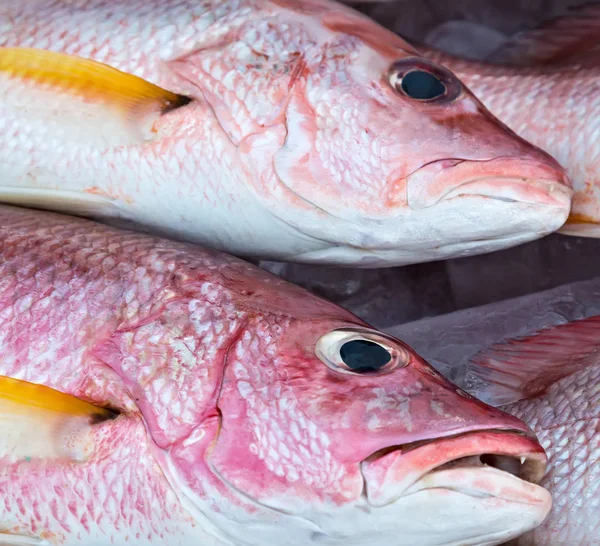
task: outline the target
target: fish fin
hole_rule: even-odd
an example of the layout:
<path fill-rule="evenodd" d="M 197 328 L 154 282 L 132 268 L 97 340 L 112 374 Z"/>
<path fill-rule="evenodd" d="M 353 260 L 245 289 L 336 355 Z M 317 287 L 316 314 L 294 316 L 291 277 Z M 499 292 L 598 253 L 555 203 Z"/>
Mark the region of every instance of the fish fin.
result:
<path fill-rule="evenodd" d="M 563 378 L 600 361 L 600 315 L 586 318 L 543 329 L 530 336 L 508 340 L 476 354 L 468 364 L 468 375 L 470 383 L 486 385 L 476 389 L 476 396 L 491 405 L 502 406 L 516 401 L 541 395 L 552 385 Z"/>
<path fill-rule="evenodd" d="M 0 93 L 4 106 L 11 115 L 33 120 L 37 124 L 43 124 L 49 138 L 57 134 L 75 139 L 78 143 L 99 142 L 106 146 L 135 143 L 151 140 L 156 132 L 155 123 L 161 115 L 191 102 L 190 98 L 167 91 L 143 79 L 92 60 L 41 49 L 21 48 L 0 48 Z"/>
<path fill-rule="evenodd" d="M 559 64 L 585 58 L 600 59 L 600 33 L 600 5 L 587 3 L 568 10 L 565 15 L 556 17 L 548 21 L 537 28 L 519 32 L 489 56 L 487 61 L 521 65 L 546 64 Z"/>
<path fill-rule="evenodd" d="M 0 532 L 0 546 L 50 546 L 50 542 L 46 539 L 13 534 Z"/>
<path fill-rule="evenodd" d="M 118 207 L 115 200 L 99 194 L 86 191 L 73 191 L 47 188 L 0 186 L 0 202 L 8 204 L 77 215 L 85 217 L 119 216 Z"/>
<path fill-rule="evenodd" d="M 68 458 L 74 460 L 85 459 L 86 449 L 85 435 L 94 424 L 115 418 L 118 414 L 108 409 L 98 407 L 71 395 L 60 392 L 46 386 L 4 376 L 0 376 L 0 446 L 0 457 L 7 457 L 17 460 L 28 460 L 40 458 Z"/>

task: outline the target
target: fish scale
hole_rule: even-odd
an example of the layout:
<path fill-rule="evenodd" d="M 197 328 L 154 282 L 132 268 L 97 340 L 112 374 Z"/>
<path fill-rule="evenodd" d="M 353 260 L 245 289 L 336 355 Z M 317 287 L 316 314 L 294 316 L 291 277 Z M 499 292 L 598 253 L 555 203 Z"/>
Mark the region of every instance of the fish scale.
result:
<path fill-rule="evenodd" d="M 578 371 L 552 385 L 544 396 L 522 401 L 503 407 L 510 413 L 528 422 L 538 433 L 540 441 L 548 453 L 551 461 L 551 469 L 542 482 L 554 495 L 555 500 L 552 514 L 547 524 L 510 543 L 514 546 L 565 545 L 584 544 L 588 546 L 600 546 L 600 521 L 597 516 L 600 509 L 600 413 L 600 365 L 596 364 Z"/>
<path fill-rule="evenodd" d="M 0 541 L 4 538 L 2 534 L 7 530 L 15 534 L 38 535 L 42 540 L 31 544 L 47 545 L 73 543 L 69 538 L 74 532 L 88 545 L 103 545 L 121 541 L 123 536 L 130 537 L 127 542 L 148 546 L 162 540 L 177 545 L 189 544 L 190 536 L 196 535 L 195 522 L 179 501 L 156 463 L 146 439 L 145 427 L 140 418 L 132 416 L 121 420 L 118 427 L 102 426 L 95 429 L 87 465 L 74 465 L 68 461 L 58 464 L 54 461 L 33 460 L 17 462 L 7 467 L 3 462 L 0 477 L 0 496 L 3 500 L 0 512 Z M 223 544 L 205 535 L 202 539 L 202 546 Z M 23 502 L 23 491 L 27 491 L 27 501 Z"/>

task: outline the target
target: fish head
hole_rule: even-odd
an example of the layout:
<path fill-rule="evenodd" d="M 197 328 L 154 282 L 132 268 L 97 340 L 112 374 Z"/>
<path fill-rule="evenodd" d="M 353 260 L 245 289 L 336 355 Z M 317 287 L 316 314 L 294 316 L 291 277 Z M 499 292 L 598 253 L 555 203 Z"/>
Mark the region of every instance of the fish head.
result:
<path fill-rule="evenodd" d="M 215 408 L 191 436 L 169 451 L 165 467 L 171 480 L 184 495 L 191 511 L 210 522 L 224 541 L 239 544 L 382 544 L 498 544 L 539 525 L 552 507 L 549 493 L 537 484 L 546 470 L 546 453 L 524 423 L 469 396 L 444 379 L 406 344 L 338 314 L 338 318 L 295 317 L 256 315 L 248 320 L 228 350 Z"/>
<path fill-rule="evenodd" d="M 452 71 L 423 57 L 401 38 L 346 8 L 317 11 L 321 2 L 313 2 L 313 13 L 323 29 L 318 47 L 305 56 L 291 90 L 285 116 L 285 141 L 275 156 L 275 172 L 282 186 L 289 190 L 290 207 L 281 208 L 281 218 L 305 234 L 323 241 L 329 246 L 300 257 L 304 261 L 332 261 L 374 267 L 386 264 L 401 264 L 487 252 L 543 236 L 560 228 L 569 214 L 572 194 L 571 183 L 563 168 L 551 156 L 521 138 L 493 116 Z"/>

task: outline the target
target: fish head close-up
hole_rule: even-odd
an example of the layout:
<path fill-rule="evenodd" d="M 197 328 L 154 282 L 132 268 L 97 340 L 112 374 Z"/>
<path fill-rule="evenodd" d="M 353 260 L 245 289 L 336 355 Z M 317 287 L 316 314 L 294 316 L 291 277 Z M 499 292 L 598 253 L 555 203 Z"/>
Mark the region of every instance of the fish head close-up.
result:
<path fill-rule="evenodd" d="M 309 37 L 312 45 L 304 49 L 292 73 L 282 122 L 286 127 L 273 150 L 273 164 L 277 183 L 277 210 L 271 205 L 272 212 L 304 235 L 321 241 L 321 247 L 288 257 L 293 260 L 357 265 L 362 268 L 404 264 L 492 251 L 538 238 L 558 229 L 569 215 L 572 191 L 565 171 L 552 157 L 516 135 L 489 112 L 451 70 L 427 60 L 401 38 L 346 7 L 318 1 L 302 3 L 280 0 L 274 3 L 303 15 L 303 35 Z M 264 134 L 247 140 L 245 154 L 261 167 L 269 142 Z M 261 146 L 251 150 L 251 141 Z"/>
<path fill-rule="evenodd" d="M 183 439 L 164 456 L 163 470 L 186 498 L 185 506 L 211 520 L 211 524 L 227 537 L 226 541 L 237 544 L 393 544 L 397 545 L 498 544 L 541 524 L 552 505 L 550 493 L 536 484 L 545 474 L 546 454 L 524 422 L 475 400 L 449 383 L 402 342 L 344 318 L 311 316 L 304 303 L 295 318 L 260 314 L 248 320 L 225 355 L 223 376 L 214 408 L 188 439 Z"/>

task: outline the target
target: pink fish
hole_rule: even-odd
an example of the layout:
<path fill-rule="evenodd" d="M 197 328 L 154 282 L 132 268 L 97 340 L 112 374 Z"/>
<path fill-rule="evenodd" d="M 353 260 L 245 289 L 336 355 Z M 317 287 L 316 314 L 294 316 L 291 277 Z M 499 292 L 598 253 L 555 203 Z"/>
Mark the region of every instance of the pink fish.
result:
<path fill-rule="evenodd" d="M 551 496 L 537 483 L 545 473 L 546 454 L 524 423 L 469 396 L 439 375 L 407 345 L 370 327 L 345 310 L 238 259 L 207 250 L 54 213 L 1 206 L 0 219 L 0 543 L 4 545 L 255 545 L 495 545 L 538 526 L 551 508 Z"/>
<path fill-rule="evenodd" d="M 492 116 L 452 72 L 423 58 L 401 38 L 348 7 L 326 0 L 21 0 L 2 0 L 0 17 L 0 201 L 63 211 L 130 225 L 245 256 L 370 267 L 410 263 L 493 251 L 537 238 L 558 229 L 569 215 L 571 195 L 570 182 L 556 160 L 517 136 Z"/>
<path fill-rule="evenodd" d="M 491 59 L 502 65 L 464 60 L 425 48 L 420 48 L 427 57 L 452 69 L 499 119 L 524 138 L 547 151 L 565 167 L 573 183 L 574 193 L 571 215 L 560 231 L 570 235 L 600 237 L 600 151 L 597 144 L 597 136 L 600 125 L 597 97 L 600 90 L 600 51 L 598 47 L 598 36 L 600 29 L 600 7 L 596 4 L 576 10 L 571 16 L 558 18 L 538 29 L 520 33 L 492 55 Z"/>
<path fill-rule="evenodd" d="M 588 546 L 600 546 L 600 525 L 599 510 L 600 488 L 600 349 L 600 316 L 594 316 L 545 329 L 525 338 L 506 341 L 476 356 L 470 366 L 471 375 L 485 384 L 479 391 L 487 400 L 530 424 L 549 454 L 549 471 L 542 482 L 552 493 L 555 505 L 543 525 L 511 543 L 515 546 L 571 546 L 577 544 Z"/>

